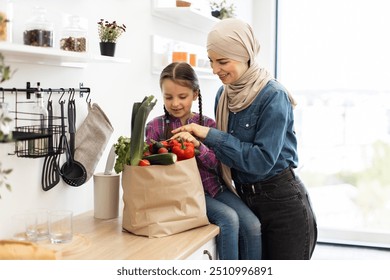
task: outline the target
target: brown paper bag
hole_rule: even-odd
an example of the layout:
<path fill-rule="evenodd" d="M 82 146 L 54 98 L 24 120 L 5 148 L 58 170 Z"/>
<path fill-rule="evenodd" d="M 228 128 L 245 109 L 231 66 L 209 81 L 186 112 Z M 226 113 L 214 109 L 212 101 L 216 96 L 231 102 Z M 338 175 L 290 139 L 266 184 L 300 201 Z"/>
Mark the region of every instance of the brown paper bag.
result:
<path fill-rule="evenodd" d="M 122 176 L 123 198 L 124 203 L 123 216 L 123 228 L 128 231 L 137 235 L 141 235 L 150 237 L 162 237 L 185 231 L 190 229 L 209 224 L 206 213 L 205 196 L 195 157 L 187 160 L 179 161 L 171 165 L 154 165 L 145 167 L 137 166 L 125 166 Z"/>

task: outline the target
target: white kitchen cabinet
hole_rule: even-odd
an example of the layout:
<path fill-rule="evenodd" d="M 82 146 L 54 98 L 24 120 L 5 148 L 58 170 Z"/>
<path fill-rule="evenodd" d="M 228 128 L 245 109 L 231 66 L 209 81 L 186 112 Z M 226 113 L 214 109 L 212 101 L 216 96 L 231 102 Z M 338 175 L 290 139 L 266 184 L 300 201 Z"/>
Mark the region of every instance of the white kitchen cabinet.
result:
<path fill-rule="evenodd" d="M 212 239 L 207 242 L 207 243 L 202 246 L 187 258 L 187 260 L 217 260 L 218 258 L 217 253 L 216 242 L 215 238 Z"/>
<path fill-rule="evenodd" d="M 53 48 L 38 47 L 12 43 L 0 42 L 0 53 L 2 53 L 7 61 L 12 62 L 58 66 L 68 67 L 83 68 L 92 62 L 105 62 L 126 63 L 130 63 L 130 60 L 121 58 L 104 56 L 94 56 L 88 53 L 81 53 L 61 50 Z"/>

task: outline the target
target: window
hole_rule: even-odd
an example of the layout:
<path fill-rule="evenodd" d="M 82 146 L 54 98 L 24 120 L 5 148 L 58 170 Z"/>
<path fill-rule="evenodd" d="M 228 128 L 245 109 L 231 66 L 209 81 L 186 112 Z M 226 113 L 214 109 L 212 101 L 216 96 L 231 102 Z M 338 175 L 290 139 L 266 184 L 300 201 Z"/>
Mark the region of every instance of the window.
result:
<path fill-rule="evenodd" d="M 292 92 L 298 103 L 295 113 L 300 158 L 299 175 L 304 181 L 311 195 L 317 218 L 319 230 L 319 240 L 345 243 L 366 244 L 390 247 L 390 66 L 390 38 L 389 34 L 390 18 L 388 14 L 390 2 L 382 0 L 278 0 L 278 17 L 277 75 L 279 80 Z"/>

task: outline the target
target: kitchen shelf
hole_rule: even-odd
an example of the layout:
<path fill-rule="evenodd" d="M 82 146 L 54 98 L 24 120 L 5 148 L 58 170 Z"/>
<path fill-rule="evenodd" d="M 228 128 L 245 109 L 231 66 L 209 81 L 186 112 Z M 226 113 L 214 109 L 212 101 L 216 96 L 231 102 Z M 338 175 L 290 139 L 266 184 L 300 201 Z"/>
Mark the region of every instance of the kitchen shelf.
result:
<path fill-rule="evenodd" d="M 175 46 L 180 46 L 183 50 L 183 51 L 197 55 L 197 67 L 193 67 L 199 78 L 206 79 L 216 79 L 215 74 L 214 76 L 208 62 L 206 48 L 183 42 L 165 38 L 153 34 L 152 39 L 152 73 L 159 75 L 165 66 L 172 61 L 171 55 L 174 50 Z M 175 1 L 169 2 L 166 1 L 152 0 L 152 15 L 153 15 L 167 21 L 192 29 L 207 33 L 220 19 L 214 17 L 209 13 L 195 9 L 194 7 L 179 7 L 173 6 Z"/>
<path fill-rule="evenodd" d="M 195 45 L 174 40 L 156 35 L 152 35 L 152 74 L 160 75 L 161 72 L 165 66 L 172 62 L 172 52 L 175 46 L 180 46 L 183 50 L 189 54 L 192 53 L 197 55 L 197 66 L 193 66 L 198 78 L 207 79 L 216 79 L 216 76 L 212 72 L 212 70 L 209 65 L 209 61 L 206 55 L 207 53 L 205 48 L 200 46 Z"/>
<path fill-rule="evenodd" d="M 126 63 L 130 63 L 130 60 L 122 58 L 101 56 L 93 56 L 87 53 L 80 53 L 67 51 L 51 48 L 39 47 L 2 42 L 0 45 L 0 51 L 4 56 L 7 61 L 13 62 L 28 63 L 46 65 L 50 65 L 66 67 L 84 68 L 91 62 L 107 62 Z"/>
<path fill-rule="evenodd" d="M 210 14 L 210 15 L 205 14 L 191 7 L 159 7 L 155 5 L 152 11 L 153 15 L 161 18 L 175 23 L 181 25 L 207 33 L 216 23 L 220 21 L 219 19 L 214 17 Z"/>

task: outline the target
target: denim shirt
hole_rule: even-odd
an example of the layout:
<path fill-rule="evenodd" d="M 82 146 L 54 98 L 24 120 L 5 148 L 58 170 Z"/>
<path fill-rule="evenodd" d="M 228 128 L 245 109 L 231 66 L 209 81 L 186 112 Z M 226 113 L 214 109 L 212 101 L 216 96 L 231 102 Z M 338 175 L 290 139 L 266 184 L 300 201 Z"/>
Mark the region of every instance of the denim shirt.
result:
<path fill-rule="evenodd" d="M 233 181 L 243 184 L 249 183 L 253 183 L 267 179 L 279 173 L 284 169 L 290 166 L 294 168 L 298 166 L 297 143 L 294 127 L 294 120 L 293 109 L 288 97 L 286 89 L 276 80 L 271 80 L 261 91 L 253 102 L 248 108 L 236 113 L 230 112 L 228 123 L 228 133 L 212 128 L 210 130 L 204 141 L 204 144 L 214 150 L 215 154 L 220 161 L 231 168 Z M 216 109 L 223 87 L 221 87 L 217 95 L 215 107 Z"/>

